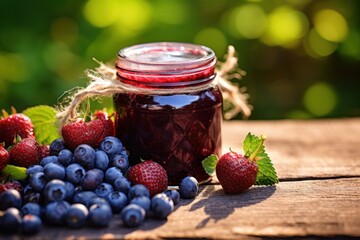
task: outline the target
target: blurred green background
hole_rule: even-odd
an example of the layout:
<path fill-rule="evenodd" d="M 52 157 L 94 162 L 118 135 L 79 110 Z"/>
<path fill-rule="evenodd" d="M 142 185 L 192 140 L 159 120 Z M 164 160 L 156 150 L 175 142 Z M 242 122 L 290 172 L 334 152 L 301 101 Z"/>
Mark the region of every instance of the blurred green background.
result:
<path fill-rule="evenodd" d="M 247 72 L 246 77 L 239 81 L 239 85 L 247 88 L 254 110 L 250 119 L 319 118 L 327 118 L 360 116 L 360 80 L 358 72 L 360 68 L 360 1 L 356 0 L 313 0 L 185 0 L 101 0 L 79 1 L 68 0 L 58 1 L 17 1 L 3 0 L 0 4 L 1 8 L 0 21 L 0 107 L 10 111 L 10 106 L 15 106 L 19 112 L 28 107 L 41 104 L 56 105 L 59 97 L 66 91 L 76 86 L 86 86 L 86 80 L 83 71 L 87 68 L 93 68 L 98 65 L 91 59 L 94 57 L 104 62 L 113 63 L 119 49 L 134 44 L 157 41 L 193 42 L 211 47 L 221 62 L 229 44 L 235 46 L 239 59 L 239 67 Z M 94 107 L 111 106 L 111 99 L 106 99 Z"/>

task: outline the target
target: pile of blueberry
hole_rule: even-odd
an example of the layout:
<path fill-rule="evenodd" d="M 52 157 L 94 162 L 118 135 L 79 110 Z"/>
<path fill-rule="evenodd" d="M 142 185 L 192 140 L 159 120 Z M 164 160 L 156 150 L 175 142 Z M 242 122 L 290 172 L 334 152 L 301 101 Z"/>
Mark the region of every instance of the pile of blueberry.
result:
<path fill-rule="evenodd" d="M 151 197 L 147 188 L 141 184 L 132 185 L 125 176 L 129 167 L 128 154 L 119 139 L 108 135 L 100 144 L 99 149 L 95 149 L 88 145 L 84 144 L 79 145 L 74 151 L 67 149 L 62 139 L 57 139 L 50 144 L 50 155 L 42 159 L 39 165 L 33 165 L 27 169 L 28 178 L 22 194 L 15 190 L 7 190 L 0 195 L 0 232 L 11 233 L 17 233 L 20 229 L 23 234 L 34 234 L 39 232 L 43 223 L 55 226 L 67 226 L 71 228 L 79 228 L 89 225 L 97 227 L 107 227 L 114 214 L 120 214 L 124 226 L 133 227 L 141 225 L 147 217 L 166 219 L 168 215 L 174 211 L 174 207 L 179 201 L 181 196 L 185 198 L 195 197 L 198 191 L 198 184 L 195 178 L 191 177 L 184 178 L 179 187 L 179 191 L 175 190 L 168 190 Z"/>

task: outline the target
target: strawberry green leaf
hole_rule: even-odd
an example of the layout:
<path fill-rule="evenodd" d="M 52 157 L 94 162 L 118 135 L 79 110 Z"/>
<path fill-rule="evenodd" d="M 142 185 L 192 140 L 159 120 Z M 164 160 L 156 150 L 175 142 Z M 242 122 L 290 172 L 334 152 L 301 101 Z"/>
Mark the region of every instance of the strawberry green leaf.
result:
<path fill-rule="evenodd" d="M 272 164 L 271 160 L 265 151 L 264 145 L 262 145 L 264 141 L 264 137 L 258 137 L 250 133 L 249 132 L 243 143 L 243 148 L 244 152 L 247 157 L 252 156 L 256 154 L 253 159 L 257 161 L 258 168 L 258 172 L 256 180 L 255 185 L 272 185 L 278 183 L 278 179 L 276 171 Z"/>
<path fill-rule="evenodd" d="M 10 179 L 19 180 L 23 180 L 27 177 L 26 172 L 27 169 L 23 167 L 16 166 L 8 164 L 3 170 L 3 174 L 5 175 L 9 175 L 10 177 Z"/>
<path fill-rule="evenodd" d="M 205 171 L 208 175 L 213 176 L 215 173 L 216 168 L 216 164 L 218 160 L 218 159 L 217 155 L 213 154 L 209 156 L 202 161 L 202 165 Z"/>
<path fill-rule="evenodd" d="M 34 127 L 34 131 L 37 141 L 41 144 L 49 144 L 55 139 L 60 137 L 57 126 L 56 112 L 55 108 L 45 105 L 41 105 L 29 108 L 22 112 L 30 118 L 32 122 Z"/>

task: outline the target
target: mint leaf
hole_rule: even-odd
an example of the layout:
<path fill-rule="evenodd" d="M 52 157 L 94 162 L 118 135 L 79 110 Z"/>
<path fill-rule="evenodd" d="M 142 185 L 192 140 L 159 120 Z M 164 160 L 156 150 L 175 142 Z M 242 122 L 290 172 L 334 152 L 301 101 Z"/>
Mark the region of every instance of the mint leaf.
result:
<path fill-rule="evenodd" d="M 202 165 L 205 171 L 209 176 L 213 176 L 215 173 L 216 168 L 216 164 L 218 160 L 218 159 L 217 155 L 213 154 L 209 156 L 202 161 Z"/>
<path fill-rule="evenodd" d="M 255 185 L 272 185 L 278 183 L 278 179 L 276 171 L 272 164 L 271 160 L 265 151 L 265 148 L 263 144 L 265 137 L 260 138 L 250 133 L 248 133 L 243 143 L 243 149 L 246 156 L 257 161 L 258 168 L 258 172 L 256 180 Z"/>
<path fill-rule="evenodd" d="M 33 123 L 35 136 L 37 141 L 41 144 L 49 144 L 55 139 L 60 137 L 57 126 L 56 112 L 55 108 L 45 105 L 41 105 L 29 108 L 28 108 L 22 112 L 29 117 Z"/>
<path fill-rule="evenodd" d="M 278 179 L 277 174 L 273 165 L 271 162 L 270 158 L 266 157 L 268 158 L 261 158 L 263 159 L 257 161 L 258 167 L 258 172 L 256 180 L 255 185 L 268 185 L 266 186 L 272 185 L 276 183 L 278 183 Z"/>
<path fill-rule="evenodd" d="M 18 180 L 23 180 L 27 177 L 26 172 L 27 169 L 23 167 L 16 166 L 8 164 L 3 170 L 3 174 L 8 175 L 9 175 L 11 179 Z"/>

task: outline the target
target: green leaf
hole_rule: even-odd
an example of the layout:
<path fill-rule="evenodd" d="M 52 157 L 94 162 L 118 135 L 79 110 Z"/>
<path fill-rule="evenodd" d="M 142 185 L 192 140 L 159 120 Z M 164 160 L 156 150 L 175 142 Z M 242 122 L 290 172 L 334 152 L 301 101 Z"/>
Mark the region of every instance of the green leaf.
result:
<path fill-rule="evenodd" d="M 258 168 L 258 172 L 256 180 L 255 185 L 272 185 L 278 183 L 278 179 L 276 171 L 272 164 L 271 160 L 265 151 L 265 146 L 261 144 L 263 144 L 264 139 L 256 136 L 250 133 L 248 133 L 243 143 L 243 149 L 246 157 L 252 156 L 257 162 Z"/>
<path fill-rule="evenodd" d="M 213 154 L 209 156 L 202 161 L 202 165 L 205 171 L 208 175 L 213 176 L 215 173 L 216 168 L 216 164 L 218 160 L 218 159 L 217 155 Z"/>
<path fill-rule="evenodd" d="M 32 122 L 34 127 L 34 131 L 37 141 L 41 144 L 50 144 L 54 140 L 60 137 L 60 135 L 58 131 L 56 115 L 56 111 L 55 108 L 45 105 L 41 105 L 29 108 L 22 112 L 30 118 Z"/>
<path fill-rule="evenodd" d="M 23 167 L 16 166 L 8 164 L 3 170 L 3 174 L 8 175 L 9 175 L 11 179 L 18 180 L 23 180 L 27 177 L 26 172 L 27 169 Z"/>

